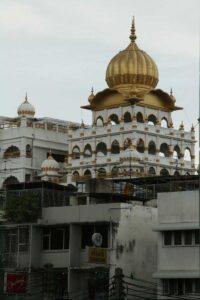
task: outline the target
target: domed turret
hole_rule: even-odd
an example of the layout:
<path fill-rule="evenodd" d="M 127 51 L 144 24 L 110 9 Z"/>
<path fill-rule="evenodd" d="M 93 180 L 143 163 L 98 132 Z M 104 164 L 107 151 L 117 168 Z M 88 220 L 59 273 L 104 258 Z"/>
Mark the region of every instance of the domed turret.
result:
<path fill-rule="evenodd" d="M 88 98 L 89 103 L 91 103 L 95 96 L 94 93 L 93 87 L 92 86 L 91 93 Z"/>
<path fill-rule="evenodd" d="M 111 60 L 107 68 L 106 75 L 106 81 L 109 87 L 109 88 L 116 89 L 127 97 L 139 96 L 143 96 L 151 90 L 155 88 L 157 84 L 159 79 L 157 66 L 151 57 L 146 53 L 138 48 L 136 41 L 134 18 L 133 19 L 130 38 L 131 42 L 126 49 L 121 51 L 115 56 Z"/>
<path fill-rule="evenodd" d="M 41 164 L 42 175 L 42 179 L 45 180 L 49 180 L 54 179 L 59 177 L 59 173 L 60 167 L 58 162 L 52 157 L 51 153 L 50 153 L 47 159 L 43 161 L 42 166 Z"/>
<path fill-rule="evenodd" d="M 26 93 L 25 101 L 18 107 L 17 113 L 18 111 L 18 116 L 21 117 L 34 117 L 35 113 L 35 108 L 28 102 L 28 98 Z"/>

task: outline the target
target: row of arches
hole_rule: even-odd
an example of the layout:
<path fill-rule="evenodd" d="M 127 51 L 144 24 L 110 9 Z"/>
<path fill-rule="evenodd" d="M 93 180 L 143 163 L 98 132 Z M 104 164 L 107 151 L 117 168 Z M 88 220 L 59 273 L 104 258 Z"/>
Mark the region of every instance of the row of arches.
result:
<path fill-rule="evenodd" d="M 170 176 L 170 173 L 168 169 L 164 168 L 161 169 L 159 173 L 160 174 L 156 174 L 156 169 L 153 167 L 149 167 L 147 171 L 147 175 L 151 176 L 151 175 Z M 107 172 L 105 168 L 102 167 L 98 169 L 97 168 L 96 172 L 97 177 L 105 177 L 107 176 Z M 120 170 L 118 167 L 114 166 L 111 170 L 111 177 L 118 177 L 120 174 Z M 92 173 L 90 169 L 86 169 L 83 174 L 84 177 L 90 179 L 88 178 L 92 178 Z M 72 175 L 74 179 L 78 179 L 80 176 L 80 174 L 77 170 L 73 172 Z M 130 170 L 123 170 L 123 176 L 129 176 L 130 174 Z M 179 176 L 181 175 L 179 171 L 177 170 L 175 170 L 173 174 L 175 176 Z M 190 175 L 189 171 L 184 174 L 186 175 Z M 145 172 L 141 168 L 140 173 Z M 132 169 L 131 172 L 133 171 Z"/>
<path fill-rule="evenodd" d="M 21 156 L 21 154 L 20 149 L 16 146 L 14 145 L 12 145 L 8 147 L 4 152 L 3 157 L 4 159 L 13 158 L 17 158 Z M 27 143 L 26 148 L 26 157 L 32 157 L 32 148 L 29 143 L 28 145 Z"/>
<path fill-rule="evenodd" d="M 172 154 L 170 151 L 170 146 L 166 143 L 162 143 L 159 148 L 159 156 L 162 157 L 168 157 L 172 156 L 175 159 L 179 159 L 183 156 L 184 160 L 190 161 L 191 159 L 191 152 L 189 147 L 184 148 L 184 152 L 182 155 L 179 145 L 175 145 L 172 150 Z M 95 152 L 97 156 L 106 156 L 108 152 L 107 144 L 103 142 L 99 142 L 96 146 Z M 111 148 L 110 150 L 111 154 L 120 154 L 120 150 L 121 152 L 119 141 L 115 139 L 111 144 Z M 157 150 L 156 145 L 154 141 L 150 141 L 147 146 L 147 150 L 148 154 L 152 155 L 156 155 L 157 154 Z M 144 153 L 146 148 L 145 149 L 145 144 L 143 139 L 139 138 L 136 144 L 136 149 L 138 153 Z M 86 144 L 84 148 L 83 155 L 84 158 L 92 157 L 92 148 L 90 144 Z M 72 150 L 72 158 L 75 159 L 79 159 L 81 154 L 81 152 L 79 146 L 74 146 Z M 123 146 L 123 150 L 130 148 L 132 144 L 131 139 L 127 138 L 124 142 Z"/>
<path fill-rule="evenodd" d="M 153 114 L 148 115 L 145 119 L 144 115 L 140 112 L 139 111 L 136 115 L 136 121 L 139 123 L 148 123 L 149 125 L 153 125 L 160 124 L 161 126 L 166 128 L 169 127 L 169 123 L 166 117 L 164 117 L 160 120 Z M 111 114 L 108 119 L 109 121 L 112 125 L 116 125 L 120 123 L 120 120 L 117 114 Z M 132 122 L 133 118 L 130 112 L 125 112 L 123 116 L 123 119 L 124 123 L 128 123 Z M 104 126 L 105 122 L 106 123 L 103 117 L 102 116 L 98 116 L 96 120 L 96 125 L 100 127 L 100 126 Z"/>

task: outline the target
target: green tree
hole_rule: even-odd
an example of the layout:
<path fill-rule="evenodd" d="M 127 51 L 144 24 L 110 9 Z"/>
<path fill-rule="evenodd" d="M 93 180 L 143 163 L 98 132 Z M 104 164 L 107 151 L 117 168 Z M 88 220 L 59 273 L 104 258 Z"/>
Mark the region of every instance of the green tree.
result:
<path fill-rule="evenodd" d="M 39 216 L 40 210 L 40 203 L 39 199 L 35 194 L 29 193 L 23 193 L 20 195 L 9 195 L 7 198 L 5 210 L 5 219 L 10 222 L 18 223 L 35 222 Z"/>

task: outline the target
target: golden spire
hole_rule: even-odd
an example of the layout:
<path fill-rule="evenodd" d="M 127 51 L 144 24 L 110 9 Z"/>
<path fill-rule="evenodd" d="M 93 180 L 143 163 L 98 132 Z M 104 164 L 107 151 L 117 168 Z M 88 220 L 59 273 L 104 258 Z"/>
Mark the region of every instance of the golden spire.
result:
<path fill-rule="evenodd" d="M 184 130 L 184 125 L 183 121 L 182 121 L 179 127 L 179 130 Z"/>
<path fill-rule="evenodd" d="M 91 103 L 94 97 L 94 90 L 92 86 L 91 91 L 91 93 L 88 98 L 88 101 Z"/>
<path fill-rule="evenodd" d="M 131 42 L 131 43 L 135 43 L 136 38 L 137 38 L 136 34 L 135 25 L 135 19 L 133 15 L 131 30 L 131 34 L 129 38 L 130 38 Z"/>
<path fill-rule="evenodd" d="M 170 92 L 170 96 L 173 96 L 173 89 L 171 87 Z"/>
<path fill-rule="evenodd" d="M 28 101 L 27 91 L 25 97 L 25 102 L 29 102 Z"/>
<path fill-rule="evenodd" d="M 192 125 L 191 130 L 191 132 L 195 132 L 195 128 L 193 123 Z"/>
<path fill-rule="evenodd" d="M 52 151 L 53 150 L 49 149 L 48 160 L 52 160 L 53 159 L 52 155 Z"/>

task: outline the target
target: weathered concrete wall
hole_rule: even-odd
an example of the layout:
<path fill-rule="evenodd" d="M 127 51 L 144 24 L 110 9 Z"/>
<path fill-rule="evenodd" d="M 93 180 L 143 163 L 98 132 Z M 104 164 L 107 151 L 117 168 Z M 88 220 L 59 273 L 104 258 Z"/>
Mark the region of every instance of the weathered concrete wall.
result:
<path fill-rule="evenodd" d="M 116 267 L 122 267 L 124 275 L 129 276 L 133 275 L 134 278 L 148 280 L 152 280 L 152 274 L 156 269 L 157 245 L 157 234 L 152 231 L 152 226 L 156 223 L 157 215 L 157 209 L 152 207 L 147 207 L 139 205 L 135 205 L 129 210 L 121 210 L 121 217 L 118 229 L 117 230 L 112 251 L 110 255 L 111 269 L 111 277 Z"/>

